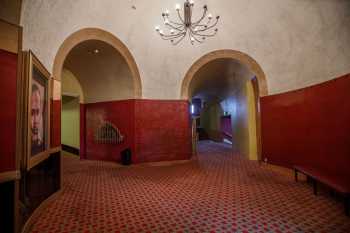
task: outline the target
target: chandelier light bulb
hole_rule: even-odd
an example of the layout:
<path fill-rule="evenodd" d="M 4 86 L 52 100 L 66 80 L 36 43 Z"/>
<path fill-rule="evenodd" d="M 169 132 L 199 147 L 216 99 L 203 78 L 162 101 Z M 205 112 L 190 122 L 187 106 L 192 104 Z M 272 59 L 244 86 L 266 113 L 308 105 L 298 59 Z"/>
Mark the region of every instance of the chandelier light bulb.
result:
<path fill-rule="evenodd" d="M 194 5 L 194 0 L 190 0 L 189 3 L 192 5 Z"/>
<path fill-rule="evenodd" d="M 165 15 L 168 16 L 169 14 L 169 10 L 167 8 L 165 11 Z"/>
<path fill-rule="evenodd" d="M 171 34 L 174 34 L 175 31 L 172 29 L 170 31 Z"/>
<path fill-rule="evenodd" d="M 191 42 L 194 42 L 195 41 L 194 37 L 192 37 L 190 38 Z"/>
<path fill-rule="evenodd" d="M 168 25 L 169 24 L 169 20 L 167 18 L 164 22 L 165 25 Z"/>
<path fill-rule="evenodd" d="M 212 14 L 208 14 L 208 19 L 212 19 L 213 18 Z"/>
<path fill-rule="evenodd" d="M 159 34 L 162 35 L 163 35 L 163 30 L 159 30 Z"/>
<path fill-rule="evenodd" d="M 175 8 L 176 10 L 180 10 L 181 8 L 180 4 L 176 4 Z"/>
<path fill-rule="evenodd" d="M 160 29 L 160 27 L 158 26 L 156 26 L 155 29 L 158 33 Z"/>

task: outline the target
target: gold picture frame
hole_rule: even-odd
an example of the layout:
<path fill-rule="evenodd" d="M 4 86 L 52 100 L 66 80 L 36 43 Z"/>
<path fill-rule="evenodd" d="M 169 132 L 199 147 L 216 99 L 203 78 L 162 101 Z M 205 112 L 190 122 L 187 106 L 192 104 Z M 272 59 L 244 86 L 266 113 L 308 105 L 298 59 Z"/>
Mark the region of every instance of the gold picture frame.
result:
<path fill-rule="evenodd" d="M 47 159 L 50 155 L 50 112 L 52 85 L 50 74 L 33 53 L 32 51 L 26 52 L 24 57 L 25 61 L 26 98 L 27 110 L 27 120 L 26 124 L 27 128 L 26 143 L 27 141 L 26 150 L 26 169 L 29 170 L 38 164 Z"/>

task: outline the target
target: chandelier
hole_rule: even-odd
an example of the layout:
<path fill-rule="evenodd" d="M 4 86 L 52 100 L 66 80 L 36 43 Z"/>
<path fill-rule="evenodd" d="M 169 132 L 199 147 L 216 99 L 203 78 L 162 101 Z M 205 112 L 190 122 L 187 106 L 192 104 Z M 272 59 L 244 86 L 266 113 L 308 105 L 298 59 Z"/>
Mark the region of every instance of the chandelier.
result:
<path fill-rule="evenodd" d="M 159 26 L 154 27 L 163 40 L 168 40 L 174 45 L 179 44 L 187 35 L 192 45 L 193 43 L 203 43 L 206 38 L 215 36 L 219 29 L 215 28 L 218 23 L 220 17 L 216 16 L 214 20 L 212 14 L 208 13 L 208 9 L 207 5 L 203 5 L 203 13 L 201 17 L 197 20 L 193 22 L 192 16 L 194 4 L 194 0 L 187 0 L 184 2 L 183 17 L 180 12 L 181 8 L 180 4 L 176 4 L 176 7 L 175 7 L 179 21 L 176 22 L 171 20 L 169 17 L 170 13 L 167 9 L 162 15 L 166 28 L 169 33 L 165 33 Z"/>

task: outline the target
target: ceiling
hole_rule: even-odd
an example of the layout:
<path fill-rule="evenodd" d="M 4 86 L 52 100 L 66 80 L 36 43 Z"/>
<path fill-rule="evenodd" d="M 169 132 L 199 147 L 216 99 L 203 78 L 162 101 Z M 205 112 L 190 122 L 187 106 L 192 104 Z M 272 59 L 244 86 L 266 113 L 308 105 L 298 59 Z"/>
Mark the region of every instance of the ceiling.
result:
<path fill-rule="evenodd" d="M 237 61 L 233 59 L 217 59 L 208 63 L 198 70 L 190 84 L 190 96 L 193 98 L 200 98 L 207 102 L 213 100 L 218 100 L 220 101 L 226 98 L 235 94 L 242 86 L 246 81 L 254 77 L 254 74 L 250 71 L 243 65 Z"/>
<path fill-rule="evenodd" d="M 84 97 L 87 102 L 93 102 L 104 101 L 133 98 L 134 94 L 134 89 L 132 76 L 129 68 L 125 60 L 119 52 L 112 46 L 104 42 L 97 40 L 88 40 L 79 44 L 71 50 L 66 59 L 64 64 L 64 68 L 69 70 L 76 76 L 82 87 L 84 93 Z"/>

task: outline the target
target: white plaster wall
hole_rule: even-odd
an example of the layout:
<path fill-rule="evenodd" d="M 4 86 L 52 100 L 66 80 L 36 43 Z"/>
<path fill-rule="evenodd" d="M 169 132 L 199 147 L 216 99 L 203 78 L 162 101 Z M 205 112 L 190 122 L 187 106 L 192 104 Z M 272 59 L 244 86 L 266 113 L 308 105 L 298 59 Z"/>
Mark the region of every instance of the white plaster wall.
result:
<path fill-rule="evenodd" d="M 48 69 L 52 70 L 53 62 L 59 47 L 68 36 L 77 30 L 88 27 L 95 27 L 103 29 L 112 33 L 125 43 L 133 55 L 139 68 L 143 87 L 143 98 L 168 99 L 175 99 L 180 97 L 180 89 L 182 80 L 190 66 L 201 56 L 211 51 L 219 49 L 232 49 L 244 52 L 253 57 L 262 67 L 266 74 L 270 94 L 282 92 L 322 82 L 350 72 L 350 1 L 346 0 L 212 0 L 196 1 L 198 8 L 207 2 L 210 12 L 221 15 L 218 37 L 209 39 L 205 44 L 192 46 L 187 40 L 175 47 L 160 39 L 154 30 L 154 26 L 162 23 L 161 12 L 166 8 L 170 9 L 171 13 L 175 13 L 174 6 L 177 0 L 39 0 L 24 0 L 21 23 L 24 28 L 24 49 L 32 49 Z M 132 4 L 136 6 L 136 10 L 131 9 Z"/>

